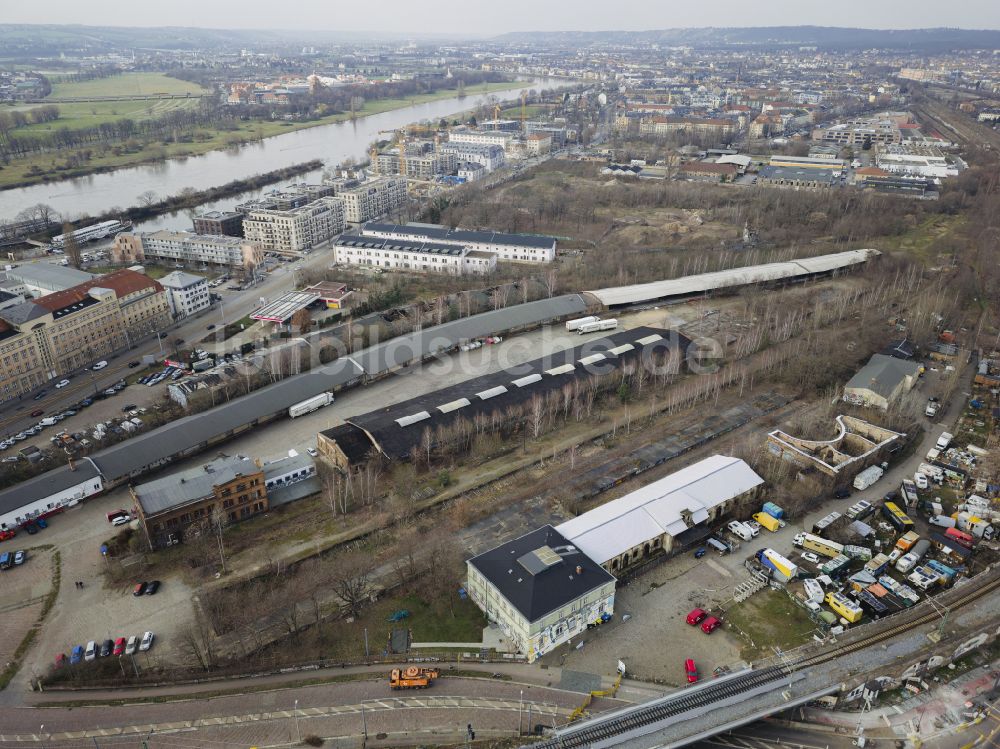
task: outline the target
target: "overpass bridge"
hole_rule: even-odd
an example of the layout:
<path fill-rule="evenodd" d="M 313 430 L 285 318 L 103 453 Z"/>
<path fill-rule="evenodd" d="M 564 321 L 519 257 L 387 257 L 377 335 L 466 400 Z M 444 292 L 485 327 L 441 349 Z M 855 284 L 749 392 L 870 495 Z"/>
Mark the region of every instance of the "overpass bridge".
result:
<path fill-rule="evenodd" d="M 952 612 L 994 592 L 1000 585 L 1000 570 L 993 569 L 935 597 L 934 605 L 925 601 L 918 606 L 849 633 L 834 646 L 806 646 L 797 653 L 786 653 L 780 662 L 747 669 L 682 689 L 642 704 L 631 706 L 557 728 L 543 741 L 525 746 L 534 749 L 606 749 L 610 747 L 645 749 L 681 747 L 840 691 L 843 677 L 833 663 L 843 657 L 881 644 L 898 636 L 910 633 L 916 627 L 940 621 L 942 605 Z M 873 654 L 871 665 L 876 667 L 884 651 L 880 648 Z"/>

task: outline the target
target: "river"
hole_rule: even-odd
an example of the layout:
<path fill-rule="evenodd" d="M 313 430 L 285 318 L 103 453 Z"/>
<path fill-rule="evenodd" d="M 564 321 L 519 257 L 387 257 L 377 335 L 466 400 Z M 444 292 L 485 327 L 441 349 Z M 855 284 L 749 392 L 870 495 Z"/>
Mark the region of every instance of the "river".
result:
<path fill-rule="evenodd" d="M 422 120 L 436 120 L 484 103 L 486 96 L 472 92 L 463 99 L 456 97 L 409 106 L 344 122 L 307 128 L 276 136 L 236 149 L 214 151 L 200 156 L 168 160 L 158 163 L 0 192 L 0 219 L 12 219 L 22 210 L 39 203 L 49 204 L 65 218 L 72 219 L 85 214 L 99 214 L 113 207 L 126 207 L 136 204 L 141 193 L 151 189 L 160 196 L 174 195 L 186 187 L 203 189 L 313 159 L 322 159 L 327 166 L 334 166 L 348 158 L 363 160 L 370 145 L 385 130 L 394 130 Z M 191 229 L 188 212 L 171 216 L 163 216 L 143 224 L 142 229 L 160 228 Z M 539 78 L 524 82 L 524 88 L 537 90 L 567 87 L 575 82 L 562 79 Z M 297 181 L 318 182 L 321 176 L 321 170 L 300 176 Z M 499 98 L 516 97 L 518 89 L 496 94 Z M 231 207 L 241 200 L 229 197 L 221 205 Z M 206 204 L 200 210 L 221 206 Z"/>

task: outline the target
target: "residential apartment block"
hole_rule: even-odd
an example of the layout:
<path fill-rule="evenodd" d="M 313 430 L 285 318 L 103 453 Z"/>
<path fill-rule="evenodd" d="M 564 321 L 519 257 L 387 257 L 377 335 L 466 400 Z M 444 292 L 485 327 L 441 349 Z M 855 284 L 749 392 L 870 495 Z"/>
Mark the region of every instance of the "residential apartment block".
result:
<path fill-rule="evenodd" d="M 649 117 L 642 120 L 639 125 L 640 134 L 660 136 L 682 132 L 708 137 L 719 138 L 731 134 L 735 129 L 735 122 L 729 119 L 713 118 L 671 117 Z"/>
<path fill-rule="evenodd" d="M 285 253 L 303 253 L 329 240 L 345 229 L 345 200 L 339 197 L 324 197 L 296 208 L 285 210 L 261 209 L 250 211 L 244 220 L 243 227 L 246 239 L 259 245 L 266 251 Z"/>
<path fill-rule="evenodd" d="M 481 165 L 489 172 L 501 167 L 505 161 L 504 149 L 500 146 L 493 144 L 482 144 L 458 142 L 447 142 L 441 144 L 439 150 L 445 153 L 453 153 L 460 161 L 477 163 Z"/>
<path fill-rule="evenodd" d="M 210 292 L 207 279 L 201 276 L 175 271 L 162 278 L 160 282 L 164 288 L 171 312 L 175 318 L 187 317 L 211 306 Z"/>
<path fill-rule="evenodd" d="M 486 274 L 496 269 L 497 256 L 493 253 L 477 251 L 464 247 L 425 241 L 412 241 L 397 239 L 384 239 L 355 235 L 343 235 L 334 243 L 335 262 L 344 264 L 373 266 L 385 269 L 445 273 L 453 275 Z"/>
<path fill-rule="evenodd" d="M 466 143 L 488 145 L 495 145 L 505 149 L 508 146 L 511 140 L 515 137 L 514 133 L 503 131 L 489 131 L 462 129 L 455 129 L 449 130 L 449 142 L 454 143 Z"/>
<path fill-rule="evenodd" d="M 193 222 L 194 234 L 240 237 L 243 236 L 242 226 L 243 220 L 243 214 L 237 211 L 211 211 L 195 217 Z"/>
<path fill-rule="evenodd" d="M 233 523 L 267 511 L 269 504 L 264 472 L 254 461 L 234 456 L 219 459 L 199 467 L 169 475 L 144 484 L 129 487 L 149 548 L 153 549 L 180 542 L 187 535 L 204 531 L 213 522 Z"/>
<path fill-rule="evenodd" d="M 0 401 L 10 400 L 30 391 L 63 374 L 87 365 L 98 359 L 130 346 L 139 338 L 159 330 L 170 322 L 170 310 L 163 287 L 156 281 L 132 270 L 121 270 L 64 290 L 0 310 Z"/>
<path fill-rule="evenodd" d="M 357 185 L 337 190 L 336 198 L 343 201 L 345 221 L 349 223 L 363 223 L 377 219 L 404 205 L 406 200 L 406 180 L 401 177 L 382 177 L 364 182 Z"/>
<path fill-rule="evenodd" d="M 470 231 L 429 224 L 412 224 L 400 225 L 369 223 L 361 228 L 361 234 L 366 237 L 419 242 L 433 242 L 439 244 L 464 247 L 474 251 L 494 253 L 502 261 L 548 263 L 555 259 L 557 238 L 542 235 L 510 234 L 486 231 Z"/>
<path fill-rule="evenodd" d="M 234 237 L 195 234 L 188 232 L 162 230 L 150 233 L 124 233 L 117 236 L 111 248 L 111 256 L 114 262 L 127 264 L 142 263 L 147 260 L 171 263 L 207 264 L 240 269 L 251 269 L 264 260 L 261 246 L 255 242 Z"/>

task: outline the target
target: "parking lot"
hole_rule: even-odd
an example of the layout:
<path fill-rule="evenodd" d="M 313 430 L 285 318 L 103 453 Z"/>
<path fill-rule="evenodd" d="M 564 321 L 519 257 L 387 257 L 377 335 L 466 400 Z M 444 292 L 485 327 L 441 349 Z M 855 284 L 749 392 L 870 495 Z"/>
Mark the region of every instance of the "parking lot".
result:
<path fill-rule="evenodd" d="M 0 571 L 0 615 L 3 621 L 0 639 L 0 664 L 6 664 L 13 656 L 17 648 L 42 611 L 44 600 L 51 589 L 53 574 L 51 550 L 36 547 L 34 542 L 39 536 L 30 536 L 26 533 L 19 533 L 17 537 L 5 541 L 0 547 L 0 552 L 13 554 L 18 550 L 25 550 L 26 556 L 23 563 Z"/>

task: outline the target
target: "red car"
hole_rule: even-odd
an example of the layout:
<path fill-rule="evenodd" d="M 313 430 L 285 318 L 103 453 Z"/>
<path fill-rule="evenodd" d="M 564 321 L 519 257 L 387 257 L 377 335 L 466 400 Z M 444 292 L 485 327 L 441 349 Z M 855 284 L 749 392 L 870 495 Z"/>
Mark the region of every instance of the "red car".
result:
<path fill-rule="evenodd" d="M 695 662 L 691 659 L 687 659 L 684 664 L 685 671 L 686 675 L 687 683 L 696 683 L 699 679 L 699 674 Z"/>
<path fill-rule="evenodd" d="M 115 640 L 113 650 L 113 655 L 122 655 L 124 652 L 126 641 L 124 637 L 120 637 Z"/>
<path fill-rule="evenodd" d="M 30 417 L 35 417 L 40 416 L 44 414 L 44 410 L 42 409 L 36 409 L 30 413 Z"/>
<path fill-rule="evenodd" d="M 13 530 L 0 530 L 0 541 L 7 540 L 16 537 L 16 532 Z"/>
<path fill-rule="evenodd" d="M 704 633 L 709 634 L 722 625 L 722 621 L 713 616 L 708 616 L 701 624 L 701 628 Z"/>
<path fill-rule="evenodd" d="M 65 654 L 59 653 L 55 659 L 55 667 L 60 668 L 67 664 L 67 658 Z"/>
<path fill-rule="evenodd" d="M 696 626 L 706 618 L 707 614 L 705 611 L 699 608 L 695 608 L 686 616 L 686 623 L 692 626 Z"/>

